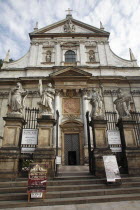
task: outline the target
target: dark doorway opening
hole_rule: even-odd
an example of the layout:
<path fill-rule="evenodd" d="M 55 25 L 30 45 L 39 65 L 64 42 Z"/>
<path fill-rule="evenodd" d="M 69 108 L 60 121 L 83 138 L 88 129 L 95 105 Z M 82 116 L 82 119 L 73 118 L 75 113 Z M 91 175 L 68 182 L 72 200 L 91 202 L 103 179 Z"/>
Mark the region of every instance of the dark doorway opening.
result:
<path fill-rule="evenodd" d="M 68 165 L 76 165 L 77 164 L 76 157 L 76 151 L 68 151 Z"/>
<path fill-rule="evenodd" d="M 75 134 L 77 133 L 73 134 L 65 134 L 65 142 L 64 147 L 65 161 L 65 165 L 79 165 L 80 163 L 80 151 L 79 138 L 79 134 Z"/>

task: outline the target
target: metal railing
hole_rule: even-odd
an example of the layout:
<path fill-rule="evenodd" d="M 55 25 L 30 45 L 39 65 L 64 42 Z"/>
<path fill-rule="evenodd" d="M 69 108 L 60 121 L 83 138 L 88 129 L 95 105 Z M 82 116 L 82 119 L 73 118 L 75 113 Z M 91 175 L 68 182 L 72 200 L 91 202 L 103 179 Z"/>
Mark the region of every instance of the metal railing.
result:
<path fill-rule="evenodd" d="M 135 135 L 136 140 L 138 145 L 140 145 L 140 112 L 131 112 L 131 115 L 133 122 L 134 129 Z"/>
<path fill-rule="evenodd" d="M 24 116 L 25 120 L 26 123 L 23 128 L 28 129 L 36 129 L 37 127 L 37 120 L 39 112 L 39 109 L 35 108 L 29 109 L 31 108 L 25 108 L 25 118 Z"/>

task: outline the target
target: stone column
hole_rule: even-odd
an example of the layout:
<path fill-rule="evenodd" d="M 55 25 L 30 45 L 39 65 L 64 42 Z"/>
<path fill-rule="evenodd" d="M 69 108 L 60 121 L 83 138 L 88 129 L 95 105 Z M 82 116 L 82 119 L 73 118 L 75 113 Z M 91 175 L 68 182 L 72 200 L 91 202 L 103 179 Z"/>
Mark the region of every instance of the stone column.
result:
<path fill-rule="evenodd" d="M 94 170 L 94 174 L 97 176 L 105 176 L 105 172 L 103 160 L 103 156 L 105 155 L 109 155 L 111 154 L 111 150 L 110 150 L 106 136 L 107 125 L 107 121 L 103 119 L 99 119 L 97 118 L 93 119 L 92 117 L 91 124 L 91 125 L 93 133 L 93 144 L 94 146 L 93 153 L 94 167 L 93 165 Z"/>
<path fill-rule="evenodd" d="M 17 117 L 6 117 L 2 118 L 5 120 L 4 132 L 2 148 L 0 150 L 0 178 L 16 178 L 18 175 L 18 171 L 20 152 L 20 145 L 21 133 L 23 125 L 25 122 L 23 118 Z"/>
<path fill-rule="evenodd" d="M 57 118 L 56 113 L 57 109 L 58 110 L 60 114 L 60 105 L 61 107 L 60 102 L 60 92 L 61 90 L 56 89 L 55 93 L 56 91 L 55 96 L 55 120 Z M 56 145 L 56 125 L 54 128 L 54 141 L 53 144 L 55 148 Z M 58 138 L 58 146 L 60 147 L 61 144 L 60 139 L 61 138 Z M 58 128 L 58 132 L 59 133 L 59 130 Z M 58 134 L 58 136 L 60 135 Z"/>
<path fill-rule="evenodd" d="M 122 145 L 122 149 L 124 154 L 125 159 L 128 169 L 128 173 L 131 175 L 136 175 L 140 174 L 140 147 L 138 147 L 138 142 L 136 140 L 135 130 L 136 122 L 131 119 L 127 118 L 122 118 L 124 119 L 119 119 L 118 124 L 117 124 L 120 130 L 121 136 Z"/>
<path fill-rule="evenodd" d="M 86 113 L 88 110 L 88 101 L 84 99 L 86 98 L 84 97 L 87 97 L 87 90 L 83 90 L 82 93 L 82 106 L 83 110 L 82 108 L 83 115 L 84 129 L 84 155 L 87 161 L 88 161 L 88 155 L 89 157 L 88 150 L 88 141 L 87 130 L 87 126 Z"/>
<path fill-rule="evenodd" d="M 49 177 L 53 177 L 54 176 L 54 172 L 55 156 L 55 150 L 53 147 L 52 135 L 53 133 L 53 126 L 54 126 L 56 122 L 55 119 L 51 119 L 50 117 L 46 115 L 41 118 L 39 118 L 37 119 L 38 125 L 38 145 L 33 155 L 33 157 L 34 161 L 40 163 L 44 163 L 48 164 L 48 175 Z"/>

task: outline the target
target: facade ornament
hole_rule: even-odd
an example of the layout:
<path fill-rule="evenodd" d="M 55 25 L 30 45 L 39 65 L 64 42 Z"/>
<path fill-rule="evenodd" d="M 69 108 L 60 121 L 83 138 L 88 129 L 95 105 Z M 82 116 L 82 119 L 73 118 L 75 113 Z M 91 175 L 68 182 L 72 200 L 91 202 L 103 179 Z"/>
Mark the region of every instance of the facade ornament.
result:
<path fill-rule="evenodd" d="M 65 24 L 64 27 L 64 32 L 71 33 L 71 32 L 75 32 L 75 26 L 72 22 L 71 19 L 68 19 Z"/>
<path fill-rule="evenodd" d="M 91 114 L 90 113 L 91 118 L 95 118 L 97 117 L 104 118 L 104 112 L 103 103 L 103 99 L 101 91 L 102 86 L 98 91 L 97 88 L 93 88 L 92 90 L 91 97 L 85 97 L 85 99 L 90 100 L 90 103 L 92 107 Z"/>
<path fill-rule="evenodd" d="M 6 56 L 4 60 L 4 62 L 9 62 L 10 56 L 10 49 L 9 49 L 6 54 Z"/>
<path fill-rule="evenodd" d="M 51 51 L 47 51 L 46 54 L 46 62 L 51 62 Z"/>
<path fill-rule="evenodd" d="M 131 117 L 130 112 L 130 103 L 132 99 L 131 100 L 131 96 L 126 96 L 123 94 L 121 89 L 119 87 L 118 91 L 117 98 L 114 102 L 115 106 L 116 104 L 116 109 L 119 115 L 119 118 L 123 118 L 125 117 L 129 118 Z"/>
<path fill-rule="evenodd" d="M 89 53 L 89 61 L 92 62 L 90 63 L 95 62 L 95 52 L 92 50 L 90 50 Z"/>
<path fill-rule="evenodd" d="M 38 23 L 37 21 L 34 29 L 34 30 L 38 30 Z"/>
<path fill-rule="evenodd" d="M 8 101 L 8 106 L 9 110 L 7 115 L 9 116 L 13 116 L 22 115 L 25 103 L 25 100 L 28 93 L 28 91 L 23 89 L 22 86 L 22 84 L 18 82 L 16 85 L 16 87 L 11 90 L 9 94 Z"/>
<path fill-rule="evenodd" d="M 51 83 L 48 83 L 47 88 L 45 89 L 43 89 L 42 80 L 39 80 L 39 92 L 41 99 L 40 103 L 39 101 L 38 103 L 41 109 L 41 115 L 49 115 L 53 116 L 54 115 L 53 100 L 54 102 L 55 89 L 53 88 Z"/>
<path fill-rule="evenodd" d="M 131 49 L 129 47 L 130 59 L 132 61 L 136 61 L 136 59 Z"/>
<path fill-rule="evenodd" d="M 102 22 L 100 20 L 100 29 L 103 30 L 104 30 L 104 28 Z"/>

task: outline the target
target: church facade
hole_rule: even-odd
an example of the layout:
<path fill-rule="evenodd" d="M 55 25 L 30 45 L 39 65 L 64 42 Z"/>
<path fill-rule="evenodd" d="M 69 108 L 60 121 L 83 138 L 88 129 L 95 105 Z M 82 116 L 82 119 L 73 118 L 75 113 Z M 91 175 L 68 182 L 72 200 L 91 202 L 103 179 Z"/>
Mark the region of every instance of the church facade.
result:
<path fill-rule="evenodd" d="M 6 163 L 8 171 L 17 171 L 21 152 L 20 148 L 21 144 L 21 134 L 24 124 L 25 109 L 19 109 L 17 105 L 12 105 L 17 102 L 21 105 L 24 99 L 24 106 L 30 109 L 39 108 L 38 129 L 38 143 L 34 152 L 35 157 L 43 153 L 44 157 L 41 160 L 45 161 L 45 157 L 48 162 L 53 165 L 57 146 L 57 154 L 62 160 L 61 165 L 83 165 L 89 162 L 89 149 L 91 150 L 90 157 L 94 156 L 92 163 L 96 165 L 96 170 L 99 171 L 102 167 L 101 157 L 105 154 L 115 154 L 110 149 L 107 130 L 115 130 L 120 132 L 121 140 L 119 153 L 115 152 L 122 164 L 127 163 L 127 173 L 134 174 L 138 173 L 140 165 L 140 157 L 139 122 L 140 100 L 140 68 L 131 50 L 130 51 L 130 60 L 123 59 L 114 54 L 110 48 L 109 43 L 109 32 L 105 31 L 102 24 L 97 28 L 74 19 L 71 14 L 68 14 L 65 19 L 41 29 L 36 25 L 33 32 L 29 34 L 31 42 L 30 48 L 26 55 L 15 61 L 9 63 L 9 51 L 0 72 L 0 123 L 1 148 L 0 155 L 1 173 L 2 175 Z M 16 87 L 19 92 L 15 94 L 17 98 L 10 97 L 11 92 L 15 87 L 18 82 L 22 87 Z M 23 95 L 24 90 L 26 93 L 18 102 L 17 97 Z M 5 155 L 10 152 L 12 157 Z M 116 116 L 109 119 L 107 116 Z M 22 112 L 18 116 L 16 112 Z M 46 149 L 45 153 L 40 149 Z M 21 156 L 27 156 L 23 152 Z M 46 157 L 46 153 L 51 155 Z M 10 160 L 7 162 L 6 157 Z M 13 153 L 16 154 L 13 158 Z M 36 158 L 37 162 L 40 159 Z"/>

